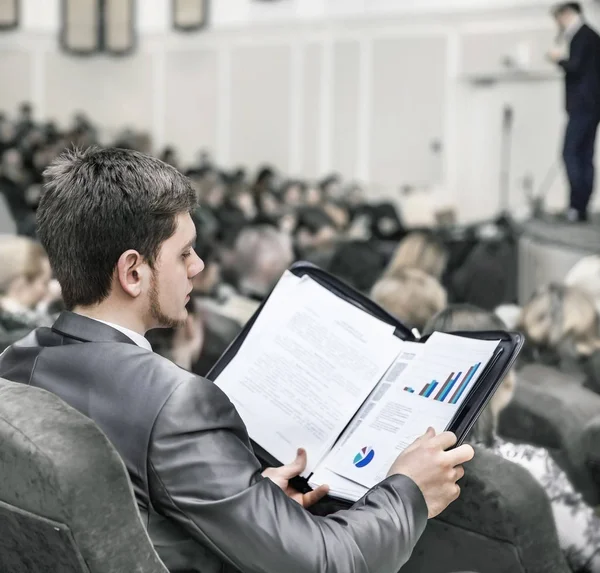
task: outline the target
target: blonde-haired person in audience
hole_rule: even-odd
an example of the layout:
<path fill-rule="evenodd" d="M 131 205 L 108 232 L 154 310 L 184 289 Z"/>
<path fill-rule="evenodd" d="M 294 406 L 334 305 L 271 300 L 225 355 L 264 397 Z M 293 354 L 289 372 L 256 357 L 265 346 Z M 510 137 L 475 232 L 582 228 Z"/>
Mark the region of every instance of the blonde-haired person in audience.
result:
<path fill-rule="evenodd" d="M 538 290 L 523 309 L 519 326 L 526 336 L 528 358 L 533 361 L 555 366 L 566 372 L 584 372 L 588 379 L 587 385 L 593 390 L 600 393 L 600 317 L 593 302 L 588 295 L 579 289 L 558 284 L 550 284 Z"/>
<path fill-rule="evenodd" d="M 565 278 L 565 285 L 577 288 L 587 294 L 595 304 L 596 308 L 600 311 L 600 255 L 590 255 L 579 260 L 571 269 L 567 274 Z"/>
<path fill-rule="evenodd" d="M 415 232 L 409 234 L 399 243 L 385 272 L 386 276 L 395 276 L 401 269 L 408 268 L 417 268 L 440 280 L 446 268 L 448 258 L 448 254 L 443 244 L 432 235 L 428 233 L 420 232 Z"/>
<path fill-rule="evenodd" d="M 52 273 L 46 253 L 40 244 L 26 237 L 7 235 L 0 235 L 0 351 L 26 335 L 35 328 L 50 323 L 50 318 L 35 311 L 39 305 L 48 296 Z"/>
<path fill-rule="evenodd" d="M 573 486 L 564 472 L 554 461 L 546 449 L 526 444 L 508 442 L 497 435 L 496 430 L 500 413 L 511 402 L 516 382 L 515 372 L 510 372 L 483 412 L 471 433 L 470 438 L 473 442 L 492 451 L 503 458 L 527 469 L 546 492 L 550 500 L 561 547 L 573 571 L 583 573 L 600 573 L 600 519 Z M 432 319 L 426 327 L 424 333 L 462 331 L 505 330 L 505 326 L 499 318 L 493 314 L 470 305 L 451 305 Z"/>
<path fill-rule="evenodd" d="M 384 276 L 374 286 L 371 292 L 371 298 L 388 312 L 403 322 L 406 326 L 416 329 L 421 332 L 429 320 L 446 306 L 447 302 L 446 291 L 437 280 L 419 268 L 399 268 L 393 276 Z"/>

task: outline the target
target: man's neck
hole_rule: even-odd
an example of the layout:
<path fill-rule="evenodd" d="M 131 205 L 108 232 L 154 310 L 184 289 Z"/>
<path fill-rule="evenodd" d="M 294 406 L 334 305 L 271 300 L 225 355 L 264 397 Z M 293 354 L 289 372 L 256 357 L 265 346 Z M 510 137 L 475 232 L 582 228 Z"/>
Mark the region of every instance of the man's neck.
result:
<path fill-rule="evenodd" d="M 73 312 L 89 318 L 118 325 L 144 336 L 149 329 L 145 326 L 144 321 L 137 317 L 121 310 L 106 308 L 101 305 L 92 307 L 78 306 L 73 309 Z"/>

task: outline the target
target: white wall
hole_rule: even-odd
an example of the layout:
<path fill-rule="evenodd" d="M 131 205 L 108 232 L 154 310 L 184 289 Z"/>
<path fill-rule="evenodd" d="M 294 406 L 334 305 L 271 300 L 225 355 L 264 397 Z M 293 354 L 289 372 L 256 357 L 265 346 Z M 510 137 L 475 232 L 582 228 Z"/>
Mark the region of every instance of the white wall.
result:
<path fill-rule="evenodd" d="M 67 122 L 75 109 L 83 109 L 112 132 L 125 125 L 151 131 L 157 148 L 169 142 L 180 148 L 185 159 L 191 159 L 200 148 L 208 149 L 221 163 L 243 163 L 253 168 L 265 158 L 289 174 L 317 177 L 332 169 L 367 183 L 370 193 L 398 199 L 412 219 L 428 220 L 434 207 L 454 206 L 463 220 L 489 216 L 498 209 L 502 107 L 510 103 L 515 111 L 511 164 L 511 208 L 523 205 L 519 182 L 527 174 L 539 185 L 558 156 L 563 122 L 561 80 L 543 56 L 555 33 L 544 0 L 284 0 L 274 5 L 242 0 L 212 0 L 212 30 L 194 34 L 172 34 L 168 0 L 138 0 L 138 22 L 142 40 L 136 55 L 126 58 L 78 58 L 61 53 L 56 46 L 59 0 L 24 0 L 22 31 L 0 35 L 0 73 L 9 80 L 0 92 L 0 109 L 13 109 L 23 98 L 32 100 L 40 114 Z M 522 55 L 541 80 L 527 83 L 502 82 L 488 87 L 474 86 L 470 79 L 478 75 L 502 71 L 502 57 Z M 563 179 L 560 175 L 550 191 L 550 202 L 561 207 L 565 192 Z M 402 185 L 415 185 L 423 190 L 406 197 L 398 192 Z M 430 150 L 435 139 L 444 144 L 441 163 Z"/>

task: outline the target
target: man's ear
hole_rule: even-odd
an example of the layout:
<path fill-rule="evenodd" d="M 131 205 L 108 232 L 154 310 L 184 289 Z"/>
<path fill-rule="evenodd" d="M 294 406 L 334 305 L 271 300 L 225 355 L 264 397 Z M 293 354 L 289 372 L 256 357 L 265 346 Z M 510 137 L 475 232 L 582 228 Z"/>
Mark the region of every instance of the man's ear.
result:
<path fill-rule="evenodd" d="M 134 299 L 141 295 L 149 279 L 149 268 L 143 257 L 136 250 L 128 250 L 121 255 L 117 263 L 116 272 L 116 277 L 123 291 Z"/>

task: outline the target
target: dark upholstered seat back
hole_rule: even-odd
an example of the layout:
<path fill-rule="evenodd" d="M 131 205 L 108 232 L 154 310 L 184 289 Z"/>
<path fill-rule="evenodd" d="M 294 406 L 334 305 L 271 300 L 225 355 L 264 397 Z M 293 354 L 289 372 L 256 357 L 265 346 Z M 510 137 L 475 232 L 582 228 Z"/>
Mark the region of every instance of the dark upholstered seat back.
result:
<path fill-rule="evenodd" d="M 582 447 L 582 438 L 587 424 L 600 415 L 600 396 L 582 386 L 582 376 L 578 374 L 568 374 L 554 368 L 542 365 L 532 364 L 519 371 L 516 393 L 513 400 L 501 415 L 499 429 L 501 435 L 513 441 L 530 443 L 549 449 L 559 464 L 589 504 L 594 506 L 600 504 L 600 483 L 596 482 L 586 465 L 585 454 Z"/>
<path fill-rule="evenodd" d="M 478 448 L 474 460 L 465 466 L 465 477 L 460 483 L 462 490 L 460 498 L 436 519 L 430 520 L 409 561 L 402 569 L 400 573 L 445 573 L 458 570 L 470 570 L 488 573 L 570 573 L 561 551 L 549 501 L 545 493 L 528 471 L 485 450 Z"/>
<path fill-rule="evenodd" d="M 0 379 L 0 571 L 14 573 L 124 573 L 167 573 L 156 554 L 140 518 L 124 464 L 105 436 L 94 423 L 46 391 Z"/>
<path fill-rule="evenodd" d="M 587 468 L 588 468 L 592 476 L 594 483 L 598 484 L 599 489 L 600 487 L 600 415 L 587 424 L 582 435 L 582 448 Z"/>

